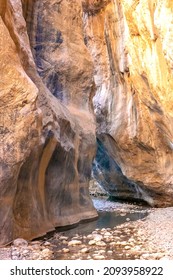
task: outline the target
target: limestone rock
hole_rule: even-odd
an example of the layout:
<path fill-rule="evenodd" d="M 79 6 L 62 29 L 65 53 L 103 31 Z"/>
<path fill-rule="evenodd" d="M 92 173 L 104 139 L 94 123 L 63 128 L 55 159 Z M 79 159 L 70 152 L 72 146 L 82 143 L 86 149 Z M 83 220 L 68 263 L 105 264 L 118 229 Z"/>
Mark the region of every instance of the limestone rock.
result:
<path fill-rule="evenodd" d="M 94 177 L 110 195 L 125 199 L 141 199 L 147 201 L 150 205 L 163 206 L 173 205 L 173 167 L 172 163 L 173 149 L 173 97 L 172 92 L 173 88 L 172 67 L 172 18 L 173 6 L 172 1 L 167 0 L 159 1 L 134 1 L 123 0 L 109 2 L 94 14 L 85 11 L 84 21 L 85 27 L 85 42 L 93 58 L 95 69 L 95 75 L 96 93 L 94 97 L 94 108 L 97 120 L 97 127 L 98 149 L 93 171 Z"/>
<path fill-rule="evenodd" d="M 91 106 L 91 100 L 93 93 L 93 66 L 91 57 L 83 41 L 82 20 L 82 6 L 80 2 L 72 1 L 29 1 L 0 1 L 0 60 L 1 64 L 0 75 L 0 92 L 1 96 L 0 107 L 1 138 L 0 157 L 0 196 L 1 200 L 0 211 L 0 244 L 5 244 L 18 237 L 22 237 L 28 240 L 42 235 L 56 227 L 74 224 L 82 220 L 98 216 L 89 196 L 89 183 L 91 172 L 91 165 L 95 152 L 95 123 Z M 65 19 L 69 22 L 65 25 L 61 23 Z M 76 27 L 73 33 L 73 24 Z"/>
<path fill-rule="evenodd" d="M 6 244 L 19 237 L 29 240 L 61 226 L 75 224 L 82 220 L 98 216 L 89 195 L 89 182 L 91 178 L 92 162 L 94 177 L 110 195 L 125 199 L 141 199 L 147 201 L 150 205 L 163 206 L 173 205 L 173 167 L 172 163 L 173 149 L 173 86 L 172 71 L 173 67 L 172 54 L 172 23 L 173 5 L 171 0 L 152 1 L 104 0 L 70 0 L 0 0 L 0 135 L 0 244 Z M 96 121 L 97 123 L 97 153 L 96 158 Z"/>

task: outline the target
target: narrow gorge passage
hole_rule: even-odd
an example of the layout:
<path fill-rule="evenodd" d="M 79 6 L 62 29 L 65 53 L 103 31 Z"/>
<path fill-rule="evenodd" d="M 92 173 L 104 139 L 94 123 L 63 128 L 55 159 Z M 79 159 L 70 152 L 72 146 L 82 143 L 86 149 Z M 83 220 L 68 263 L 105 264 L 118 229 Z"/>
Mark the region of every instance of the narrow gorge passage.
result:
<path fill-rule="evenodd" d="M 173 258 L 172 246 L 173 166 L 173 64 L 172 56 L 173 48 L 173 2 L 169 0 L 96 0 L 0 0 L 0 181 L 0 254 L 0 258 L 19 259 L 150 259 Z M 71 228 L 71 231 L 61 232 L 64 228 Z"/>

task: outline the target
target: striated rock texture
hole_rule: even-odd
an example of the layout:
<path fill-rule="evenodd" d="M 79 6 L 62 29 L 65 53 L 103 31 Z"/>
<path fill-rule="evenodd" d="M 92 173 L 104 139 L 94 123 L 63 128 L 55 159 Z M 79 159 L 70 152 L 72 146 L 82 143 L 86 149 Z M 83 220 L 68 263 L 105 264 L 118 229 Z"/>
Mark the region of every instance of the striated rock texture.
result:
<path fill-rule="evenodd" d="M 85 42 L 93 58 L 95 69 L 94 77 L 96 85 L 96 94 L 94 98 L 94 106 L 97 122 L 98 151 L 93 168 L 93 175 L 110 194 L 120 198 L 143 199 L 151 205 L 162 206 L 173 205 L 173 103 L 172 50 L 173 2 L 168 0 L 154 1 L 142 0 L 138 1 L 134 0 L 112 1 L 84 1 Z"/>
<path fill-rule="evenodd" d="M 56 227 L 74 224 L 82 220 L 96 217 L 97 214 L 90 199 L 88 189 L 93 162 L 93 175 L 109 194 L 124 199 L 141 199 L 147 201 L 150 205 L 163 206 L 173 205 L 173 80 L 172 76 L 173 62 L 172 30 L 173 18 L 173 5 L 171 0 L 66 0 L 0 0 L 0 135 L 0 244 L 5 244 L 17 237 L 32 239 L 54 229 Z M 93 109 L 96 117 L 97 129 L 96 133 L 95 120 Z M 97 154 L 96 151 L 96 137 L 97 135 Z"/>
<path fill-rule="evenodd" d="M 52 0 L 40 1 L 0 0 L 0 60 L 1 64 L 0 75 L 0 131 L 1 135 L 0 164 L 0 244 L 5 244 L 17 237 L 31 239 L 42 235 L 56 227 L 74 224 L 82 220 L 96 217 L 97 213 L 91 202 L 88 189 L 92 163 L 96 148 L 94 117 L 92 113 L 91 102 L 94 87 L 93 78 L 93 64 L 88 51 L 83 41 L 82 12 L 82 6 L 80 1 L 56 1 Z"/>

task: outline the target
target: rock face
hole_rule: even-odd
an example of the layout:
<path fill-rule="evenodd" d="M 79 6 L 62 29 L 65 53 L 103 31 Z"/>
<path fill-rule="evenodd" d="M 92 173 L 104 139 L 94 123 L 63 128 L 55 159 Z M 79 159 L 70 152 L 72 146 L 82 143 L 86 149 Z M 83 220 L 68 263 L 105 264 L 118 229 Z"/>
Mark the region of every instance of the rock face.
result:
<path fill-rule="evenodd" d="M 85 30 L 85 41 L 93 58 L 95 69 L 96 94 L 94 98 L 94 106 L 97 122 L 98 151 L 94 164 L 94 176 L 111 195 L 122 198 L 136 198 L 146 200 L 150 205 L 164 206 L 173 205 L 173 167 L 172 163 L 173 153 L 173 98 L 172 91 L 173 87 L 172 70 L 172 19 L 173 6 L 172 1 L 165 0 L 161 1 L 130 1 L 126 0 L 118 1 L 84 1 L 85 12 L 84 16 Z M 100 3 L 100 9 L 96 9 L 95 2 Z"/>
<path fill-rule="evenodd" d="M 1 63 L 0 78 L 0 90 L 1 98 L 0 105 L 1 129 L 0 170 L 1 174 L 0 191 L 1 202 L 0 207 L 0 243 L 5 244 L 18 237 L 29 239 L 42 235 L 56 227 L 78 223 L 81 220 L 96 217 L 97 213 L 91 202 L 88 189 L 93 158 L 95 154 L 95 128 L 94 119 L 91 108 L 91 99 L 93 92 L 93 65 L 88 51 L 82 39 L 82 7 L 80 2 L 72 1 L 29 1 L 11 0 L 7 1 L 1 0 L 0 5 L 0 59 Z M 31 50 L 26 28 L 26 24 L 22 14 L 22 8 L 27 24 L 33 55 Z M 65 17 L 67 21 L 67 30 L 62 23 Z M 73 23 L 77 27 L 75 35 L 72 31 Z M 58 13 L 58 22 L 52 22 Z M 67 34 L 71 34 L 70 41 Z M 76 41 L 73 40 L 76 34 Z"/>
<path fill-rule="evenodd" d="M 173 119 L 172 38 L 173 6 L 172 1 L 122 0 L 80 0 L 0 0 L 0 131 L 1 135 L 0 158 L 0 244 L 5 244 L 18 237 L 29 239 L 42 235 L 56 227 L 74 224 L 81 220 L 96 217 L 97 213 L 91 202 L 88 189 L 92 166 L 94 176 L 109 194 L 120 198 L 143 199 L 152 205 L 163 206 L 173 205 Z M 93 107 L 97 124 L 97 153 L 95 158 L 96 148 L 95 118 L 93 112 Z"/>

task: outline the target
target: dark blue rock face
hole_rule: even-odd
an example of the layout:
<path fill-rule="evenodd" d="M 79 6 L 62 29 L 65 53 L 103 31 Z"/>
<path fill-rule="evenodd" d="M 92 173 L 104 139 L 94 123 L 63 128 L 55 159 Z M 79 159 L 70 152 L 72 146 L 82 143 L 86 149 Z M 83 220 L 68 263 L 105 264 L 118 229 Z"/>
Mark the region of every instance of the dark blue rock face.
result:
<path fill-rule="evenodd" d="M 42 79 L 45 84 L 52 94 L 61 101 L 63 101 L 63 86 L 60 80 L 58 71 L 56 70 L 54 66 L 51 62 L 51 60 L 48 60 L 47 56 L 45 56 L 49 53 L 53 52 L 60 47 L 63 42 L 63 38 L 62 33 L 60 30 L 58 30 L 48 22 L 46 22 L 46 19 L 43 14 L 43 5 L 40 1 L 40 3 L 38 3 L 39 7 L 37 11 L 38 11 L 36 19 L 34 38 L 35 39 L 31 38 L 31 43 L 33 48 L 33 52 L 38 71 L 38 72 Z"/>
<path fill-rule="evenodd" d="M 44 84 L 55 97 L 66 106 L 72 107 L 72 105 L 85 109 L 92 108 L 92 98 L 95 92 L 94 86 L 93 71 L 94 73 L 93 61 L 89 52 L 85 45 L 84 38 L 84 30 L 81 16 L 82 14 L 82 7 L 80 1 L 68 1 L 36 0 L 25 0 L 23 3 L 24 16 L 26 20 L 29 37 L 32 51 L 37 68 L 37 70 Z"/>
<path fill-rule="evenodd" d="M 52 94 L 60 100 L 62 101 L 63 99 L 63 87 L 61 83 L 59 81 L 58 74 L 56 72 L 52 72 L 48 77 L 47 83 L 47 87 L 48 87 Z"/>
<path fill-rule="evenodd" d="M 101 140 L 97 139 L 97 151 L 96 156 L 93 162 L 93 175 L 94 177 L 103 188 L 110 196 L 114 196 L 116 198 L 122 199 L 141 200 L 142 198 L 142 191 L 141 189 L 135 182 L 131 181 L 124 176 L 120 167 L 110 154 L 104 144 Z"/>

